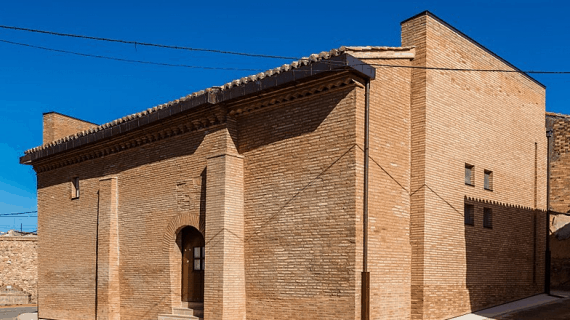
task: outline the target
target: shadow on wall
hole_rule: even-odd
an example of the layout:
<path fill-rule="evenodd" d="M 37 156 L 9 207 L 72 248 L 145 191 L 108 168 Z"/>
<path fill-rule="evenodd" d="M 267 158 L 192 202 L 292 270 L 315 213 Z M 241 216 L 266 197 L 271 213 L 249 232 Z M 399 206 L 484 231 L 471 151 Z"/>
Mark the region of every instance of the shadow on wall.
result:
<path fill-rule="evenodd" d="M 470 298 L 471 310 L 477 311 L 542 293 L 544 286 L 545 221 L 546 217 L 546 212 L 534 209 L 483 201 L 465 199 L 464 210 L 464 219 L 466 266 L 466 285 Z"/>
<path fill-rule="evenodd" d="M 41 248 L 46 255 L 58 256 L 61 249 L 73 244 L 77 237 L 83 237 L 89 245 L 81 244 L 81 251 L 71 259 L 60 259 L 49 265 L 39 276 L 46 287 L 54 288 L 52 295 L 44 294 L 43 305 L 61 307 L 43 310 L 55 314 L 69 306 L 65 302 L 82 292 L 94 294 L 95 263 L 81 267 L 77 262 L 87 258 L 95 260 L 95 242 L 93 238 L 98 234 L 108 234 L 104 227 L 97 227 L 98 189 L 97 178 L 112 175 L 119 175 L 118 191 L 120 204 L 118 210 L 119 221 L 118 232 L 123 248 L 133 248 L 121 251 L 121 304 L 130 306 L 121 309 L 121 316 L 140 319 L 153 317 L 157 314 L 170 312 L 172 293 L 164 286 L 173 280 L 167 267 L 160 261 L 169 261 L 168 253 L 131 264 L 124 262 L 141 255 L 136 249 L 144 243 L 149 247 L 158 248 L 160 244 L 149 243 L 163 239 L 163 232 L 169 220 L 190 206 L 194 211 L 195 205 L 187 204 L 188 192 L 199 194 L 200 208 L 200 226 L 205 219 L 206 179 L 206 157 L 211 149 L 212 140 L 207 135 L 219 133 L 224 125 L 217 125 L 206 130 L 187 132 L 165 137 L 121 151 L 38 174 L 38 191 L 46 201 L 53 201 L 50 205 L 60 211 L 52 210 L 44 215 L 46 239 L 57 245 Z M 319 142 L 319 136 L 311 136 L 315 131 L 348 131 L 347 135 L 338 138 L 353 143 L 354 135 L 339 124 L 354 125 L 353 97 L 349 94 L 354 88 L 348 87 L 342 90 L 303 98 L 274 107 L 238 116 L 240 153 L 256 150 L 263 156 L 277 158 L 286 143 L 297 143 L 297 138 L 308 134 L 312 141 Z M 68 184 L 75 175 L 84 182 L 79 200 L 49 200 L 49 186 Z M 148 128 L 101 143 L 107 146 L 124 143 L 131 138 L 156 135 L 155 131 L 173 132 L 169 128 L 180 126 L 186 119 L 172 119 L 164 122 L 155 130 Z M 95 296 L 82 299 L 83 310 L 70 310 L 68 318 L 80 318 L 94 311 Z M 57 228 L 73 224 L 75 228 L 66 228 L 64 237 L 58 237 Z M 57 187 L 57 197 L 67 197 L 64 187 Z M 171 211 L 163 210 L 160 216 L 151 209 L 158 205 Z M 303 154 L 297 157 L 313 162 L 318 161 Z M 156 288 L 152 295 L 144 295 L 146 288 Z M 248 155 L 252 167 L 256 167 L 255 157 Z M 272 149 L 268 152 L 262 148 L 271 144 Z M 258 165 L 257 170 L 270 170 Z M 336 118 L 332 121 L 327 121 L 332 114 Z M 185 184 L 176 185 L 180 180 L 180 176 Z M 78 279 L 88 279 L 82 284 Z M 130 303 L 139 300 L 137 304 Z"/>
<path fill-rule="evenodd" d="M 554 232 L 550 236 L 551 260 L 551 290 L 562 290 L 566 291 L 570 290 L 570 222 Z M 555 216 L 561 214 L 551 211 L 551 215 Z"/>

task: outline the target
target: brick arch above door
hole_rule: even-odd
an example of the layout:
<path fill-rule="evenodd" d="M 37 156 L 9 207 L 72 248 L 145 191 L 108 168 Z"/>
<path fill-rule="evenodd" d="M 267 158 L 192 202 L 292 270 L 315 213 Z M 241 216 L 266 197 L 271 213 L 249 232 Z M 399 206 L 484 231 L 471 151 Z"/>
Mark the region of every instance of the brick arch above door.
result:
<path fill-rule="evenodd" d="M 200 222 L 200 216 L 196 214 L 188 213 L 180 213 L 171 219 L 168 224 L 163 235 L 163 245 L 162 247 L 165 253 L 168 253 L 172 244 L 176 241 L 176 235 L 183 227 L 187 226 L 191 226 L 195 228 L 201 232 L 205 237 L 205 222 L 203 218 Z"/>

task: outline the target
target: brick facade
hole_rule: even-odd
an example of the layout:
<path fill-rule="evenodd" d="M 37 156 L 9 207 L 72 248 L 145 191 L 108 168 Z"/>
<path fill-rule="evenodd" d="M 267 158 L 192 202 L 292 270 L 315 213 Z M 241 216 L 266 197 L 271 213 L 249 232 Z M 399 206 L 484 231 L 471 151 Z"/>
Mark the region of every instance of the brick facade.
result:
<path fill-rule="evenodd" d="M 515 282 L 523 289 L 507 294 L 511 282 L 502 282 L 479 266 L 498 263 L 488 255 L 472 261 L 469 248 L 487 243 L 505 228 L 494 228 L 492 232 L 483 229 L 481 220 L 476 219 L 474 228 L 464 225 L 463 212 L 465 197 L 505 204 L 504 211 L 512 210 L 508 217 L 520 214 L 511 206 L 544 210 L 546 205 L 546 141 L 544 125 L 545 89 L 522 73 L 475 72 L 415 69 L 412 79 L 412 121 L 411 173 L 412 181 L 411 213 L 412 269 L 412 319 L 443 319 L 542 292 L 543 281 L 532 282 L 527 279 Z M 415 66 L 477 69 L 516 70 L 510 65 L 442 21 L 430 15 L 423 15 L 402 23 L 402 45 L 415 45 L 417 58 L 413 60 Z M 521 265 L 505 263 L 499 270 L 506 279 L 519 276 Z M 491 300 L 474 298 L 481 293 L 472 284 L 492 287 L 498 296 Z M 474 186 L 464 185 L 464 164 L 474 165 Z M 483 188 L 484 169 L 493 171 L 493 191 L 488 191 Z M 543 265 L 543 260 L 532 261 L 533 251 L 529 250 L 525 253 L 527 270 L 535 263 Z M 520 243 L 509 240 L 501 250 L 512 254 Z M 544 232 L 539 232 L 537 242 L 544 243 Z M 533 225 L 527 224 L 523 229 L 532 231 Z"/>
<path fill-rule="evenodd" d="M 90 130 L 39 149 L 33 149 L 24 162 L 33 164 L 38 173 L 40 317 L 55 319 L 96 319 L 156 319 L 159 314 L 168 314 L 181 303 L 180 229 L 192 225 L 204 235 L 206 252 L 204 319 L 360 319 L 362 255 L 365 81 L 370 81 L 370 112 L 369 267 L 371 279 L 371 319 L 443 319 L 535 294 L 542 291 L 544 257 L 536 252 L 544 246 L 544 229 L 546 150 L 544 131 L 544 88 L 525 75 L 412 69 L 407 66 L 514 70 L 512 66 L 427 12 L 402 23 L 402 48 L 364 47 L 342 49 L 346 68 L 319 74 L 320 69 L 332 68 L 333 58 L 311 57 L 311 76 L 303 79 L 303 73 L 268 74 L 266 80 L 277 79 L 265 88 L 262 80 L 241 84 L 244 90 L 210 95 L 188 111 L 180 100 L 155 111 Z M 474 205 L 474 225 L 464 225 L 463 204 Z M 464 185 L 464 164 L 474 165 L 474 186 Z M 493 229 L 483 228 L 483 208 L 493 211 Z M 493 171 L 492 192 L 483 188 L 483 170 Z M 72 198 L 72 178 L 79 178 L 80 198 Z M 74 254 L 60 257 L 63 249 Z M 376 69 L 367 74 L 363 65 Z"/>

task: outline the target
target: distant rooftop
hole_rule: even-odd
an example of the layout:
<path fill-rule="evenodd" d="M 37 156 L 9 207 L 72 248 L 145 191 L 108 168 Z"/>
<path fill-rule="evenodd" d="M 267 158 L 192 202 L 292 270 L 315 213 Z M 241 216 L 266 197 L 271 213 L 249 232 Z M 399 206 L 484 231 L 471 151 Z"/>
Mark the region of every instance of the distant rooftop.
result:
<path fill-rule="evenodd" d="M 23 232 L 12 229 L 6 232 L 0 232 L 0 237 L 22 237 L 37 236 L 37 232 Z"/>

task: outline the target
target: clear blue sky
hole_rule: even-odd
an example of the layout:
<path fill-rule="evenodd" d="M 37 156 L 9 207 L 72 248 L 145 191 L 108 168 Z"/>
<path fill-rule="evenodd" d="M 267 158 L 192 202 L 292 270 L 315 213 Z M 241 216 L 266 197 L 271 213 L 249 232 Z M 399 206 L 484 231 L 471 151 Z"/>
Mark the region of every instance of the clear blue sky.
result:
<path fill-rule="evenodd" d="M 424 10 L 429 10 L 522 70 L 570 71 L 569 47 L 570 33 L 569 4 L 564 1 L 369 1 L 285 1 L 280 4 L 269 1 L 104 1 L 3 1 L 0 13 L 0 24 L 61 32 L 175 45 L 286 56 L 304 56 L 344 45 L 400 46 L 400 22 Z M 32 167 L 17 164 L 23 151 L 42 144 L 42 112 L 55 111 L 100 124 L 169 101 L 210 86 L 219 85 L 253 73 L 245 71 L 218 71 L 144 65 L 75 56 L 0 43 L 0 213 L 36 210 L 36 178 Z M 66 38 L 0 29 L 0 39 L 71 51 L 130 59 L 201 66 L 270 69 L 290 61 L 170 50 Z M 570 98 L 566 91 L 570 83 L 570 75 L 534 75 L 537 79 L 547 86 L 547 111 L 570 113 Z M 22 224 L 25 230 L 35 230 L 36 218 L 0 218 L 0 232 Z"/>

